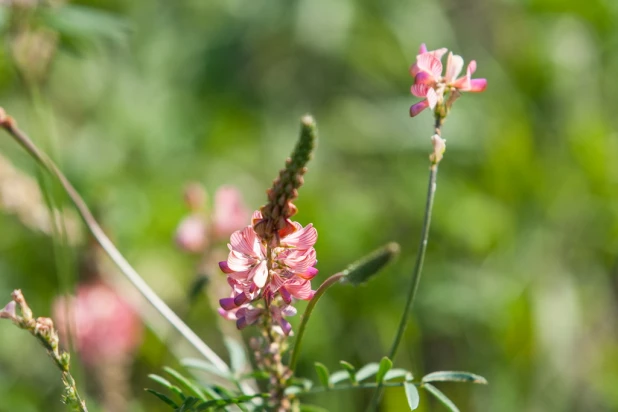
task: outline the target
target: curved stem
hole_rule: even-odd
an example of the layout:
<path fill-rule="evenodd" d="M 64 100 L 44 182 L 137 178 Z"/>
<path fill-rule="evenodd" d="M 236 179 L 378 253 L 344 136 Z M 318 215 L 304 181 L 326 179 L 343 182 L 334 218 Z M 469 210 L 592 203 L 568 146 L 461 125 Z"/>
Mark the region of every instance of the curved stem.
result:
<path fill-rule="evenodd" d="M 302 341 L 306 327 L 306 326 L 314 308 L 318 301 L 328 288 L 338 282 L 346 276 L 344 273 L 338 273 L 333 275 L 324 281 L 316 291 L 315 295 L 309 302 L 302 317 L 298 332 L 298 335 L 295 341 L 290 360 L 289 366 L 292 371 L 294 371 L 298 358 L 298 354 L 300 351 Z"/>
<path fill-rule="evenodd" d="M 25 133 L 18 128 L 14 120 L 2 111 L 0 115 L 0 127 L 4 128 L 37 162 L 51 174 L 57 178 L 71 200 L 90 231 L 103 249 L 126 277 L 155 309 L 186 338 L 190 344 L 215 366 L 222 371 L 228 372 L 229 368 L 225 362 L 182 321 L 148 285 L 122 255 L 111 241 L 105 234 L 97 222 L 84 201 L 76 190 L 50 158 L 37 147 Z"/>

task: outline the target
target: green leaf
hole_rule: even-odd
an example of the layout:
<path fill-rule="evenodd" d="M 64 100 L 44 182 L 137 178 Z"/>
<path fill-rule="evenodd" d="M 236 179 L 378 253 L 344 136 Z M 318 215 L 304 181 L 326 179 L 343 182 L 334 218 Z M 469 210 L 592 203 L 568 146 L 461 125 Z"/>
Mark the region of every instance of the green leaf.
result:
<path fill-rule="evenodd" d="M 319 362 L 315 362 L 315 369 L 319 380 L 322 385 L 329 388 L 333 386 L 329 383 L 329 372 L 326 366 Z"/>
<path fill-rule="evenodd" d="M 356 371 L 355 367 L 351 364 L 347 362 L 342 360 L 340 363 L 342 365 L 349 375 L 350 380 L 353 385 L 357 383 L 356 380 Z"/>
<path fill-rule="evenodd" d="M 429 382 L 445 381 L 454 382 L 467 382 L 481 384 L 488 384 L 487 380 L 483 377 L 469 372 L 451 371 L 439 371 L 437 372 L 433 372 L 426 375 L 422 378 L 422 383 Z"/>
<path fill-rule="evenodd" d="M 229 405 L 234 404 L 241 408 L 241 403 L 247 402 L 255 398 L 261 398 L 266 399 L 270 397 L 270 394 L 264 393 L 263 394 L 249 395 L 245 395 L 237 397 L 232 398 L 220 399 L 208 401 L 197 406 L 196 411 L 203 411 L 209 408 L 214 407 L 226 406 Z"/>
<path fill-rule="evenodd" d="M 356 379 L 359 383 L 360 382 L 374 375 L 378 372 L 379 368 L 379 367 L 378 363 L 373 362 L 368 364 L 364 366 L 360 369 L 358 371 L 356 374 Z"/>
<path fill-rule="evenodd" d="M 350 265 L 343 273 L 346 275 L 345 279 L 352 284 L 357 286 L 366 282 L 376 274 L 399 254 L 400 248 L 397 243 L 392 242 L 375 251 Z"/>
<path fill-rule="evenodd" d="M 186 397 L 180 388 L 170 383 L 169 381 L 159 375 L 151 374 L 147 376 L 151 379 L 164 386 L 168 389 L 173 392 L 177 395 L 184 401 Z"/>
<path fill-rule="evenodd" d="M 190 412 L 195 404 L 199 402 L 200 401 L 196 398 L 192 397 L 188 397 L 183 403 L 177 411 L 178 412 Z"/>
<path fill-rule="evenodd" d="M 165 395 L 151 389 L 144 389 L 148 392 L 159 398 L 162 401 L 177 410 L 178 406 L 178 405 L 168 397 Z"/>
<path fill-rule="evenodd" d="M 336 384 L 345 380 L 349 379 L 350 376 L 348 372 L 344 370 L 334 371 L 330 376 L 329 381 L 332 385 L 336 385 Z"/>
<path fill-rule="evenodd" d="M 384 381 L 387 381 L 400 378 L 406 377 L 406 375 L 410 373 L 408 371 L 404 369 L 396 368 L 397 369 L 392 369 L 388 371 L 384 377 Z M 410 381 L 411 379 L 411 373 L 410 375 Z"/>
<path fill-rule="evenodd" d="M 227 348 L 230 355 L 230 359 L 231 367 L 234 372 L 242 372 L 246 368 L 247 364 L 247 359 L 244 347 L 237 341 L 229 337 L 225 337 L 224 342 Z"/>
<path fill-rule="evenodd" d="M 208 399 L 202 390 L 195 384 L 175 370 L 169 367 L 165 367 L 162 369 L 172 376 L 178 381 L 187 389 L 191 392 L 200 400 L 204 401 L 208 400 Z"/>
<path fill-rule="evenodd" d="M 113 14 L 90 7 L 79 6 L 75 5 L 65 5 L 65 6 L 49 10 L 42 14 L 42 16 L 46 23 L 63 35 L 69 37 L 87 39 L 106 39 L 118 42 L 122 42 L 127 38 L 128 26 L 125 21 Z"/>
<path fill-rule="evenodd" d="M 229 381 L 233 381 L 233 377 L 229 374 L 220 370 L 212 364 L 203 360 L 194 358 L 186 358 L 181 360 L 180 364 L 187 368 L 201 370 L 209 373 L 223 378 Z"/>
<path fill-rule="evenodd" d="M 403 383 L 407 400 L 411 411 L 415 410 L 419 405 L 420 399 L 418 391 L 416 387 L 412 382 L 407 381 Z"/>
<path fill-rule="evenodd" d="M 386 356 L 382 358 L 380 362 L 378 371 L 376 375 L 376 383 L 380 383 L 383 381 L 384 377 L 388 371 L 392 368 L 393 364 L 391 360 L 387 357 Z"/>
<path fill-rule="evenodd" d="M 421 387 L 429 392 L 452 412 L 459 412 L 459 409 L 457 407 L 445 394 L 429 383 L 424 383 Z"/>

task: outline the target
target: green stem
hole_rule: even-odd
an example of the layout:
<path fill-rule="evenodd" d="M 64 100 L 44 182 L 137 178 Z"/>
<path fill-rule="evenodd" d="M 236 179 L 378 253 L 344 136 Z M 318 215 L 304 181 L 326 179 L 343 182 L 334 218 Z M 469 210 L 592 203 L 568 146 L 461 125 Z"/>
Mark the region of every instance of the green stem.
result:
<path fill-rule="evenodd" d="M 294 371 L 298 359 L 298 355 L 300 351 L 302 341 L 306 327 L 306 326 L 314 308 L 318 301 L 328 288 L 338 282 L 346 276 L 344 273 L 338 273 L 333 275 L 324 281 L 317 290 L 313 298 L 309 302 L 302 317 L 298 332 L 298 334 L 293 347 L 289 365 L 290 369 Z"/>
<path fill-rule="evenodd" d="M 408 291 L 407 298 L 404 310 L 402 314 L 395 338 L 388 354 L 388 358 L 393 360 L 397 352 L 407 325 L 409 316 L 411 311 L 420 282 L 424 259 L 428 242 L 429 231 L 434 200 L 436 189 L 436 183 L 438 168 L 438 163 L 432 163 L 430 169 L 424 217 L 422 231 L 415 264 L 412 275 L 412 280 Z M 373 395 L 369 410 L 373 411 L 377 410 L 382 394 L 382 385 L 378 385 L 376 390 Z M 439 136 L 440 132 L 441 120 L 437 120 L 435 131 Z"/>
<path fill-rule="evenodd" d="M 189 343 L 217 368 L 224 372 L 229 372 L 229 367 L 206 343 L 201 340 L 197 334 L 182 321 L 148 285 L 122 255 L 104 232 L 77 191 L 49 157 L 38 148 L 24 132 L 19 129 L 13 119 L 1 112 L 0 121 L 0 127 L 4 128 L 35 160 L 53 176 L 57 178 L 69 197 L 92 234 L 103 249 L 126 277 L 155 309 L 186 338 Z"/>

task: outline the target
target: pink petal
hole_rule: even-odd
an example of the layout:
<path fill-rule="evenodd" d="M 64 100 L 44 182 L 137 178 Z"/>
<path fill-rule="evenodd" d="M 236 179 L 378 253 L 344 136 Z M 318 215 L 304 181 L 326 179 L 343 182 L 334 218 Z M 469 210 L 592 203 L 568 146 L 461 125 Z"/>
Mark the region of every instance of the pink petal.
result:
<path fill-rule="evenodd" d="M 477 65 L 475 60 L 473 60 L 468 64 L 467 71 L 471 76 L 476 70 Z"/>
<path fill-rule="evenodd" d="M 438 96 L 434 89 L 432 88 L 433 89 L 429 89 L 427 93 L 427 100 L 428 104 L 431 109 L 434 109 L 438 101 Z"/>
<path fill-rule="evenodd" d="M 472 79 L 470 83 L 470 86 L 469 91 L 472 92 L 482 92 L 486 89 L 487 85 L 487 80 L 485 79 Z"/>
<path fill-rule="evenodd" d="M 246 227 L 243 229 L 235 232 L 231 235 L 230 242 L 232 249 L 243 254 L 250 256 L 259 256 L 260 254 L 259 243 L 257 239 L 257 235 L 252 227 Z"/>
<path fill-rule="evenodd" d="M 262 288 L 265 286 L 268 276 L 268 270 L 266 265 L 266 261 L 261 261 L 258 265 L 253 268 L 249 273 L 249 278 L 253 280 L 253 282 L 258 288 Z"/>
<path fill-rule="evenodd" d="M 287 236 L 281 240 L 282 244 L 289 246 L 295 247 L 301 249 L 308 249 L 312 247 L 316 243 L 318 235 L 317 231 L 311 223 L 304 228 L 300 226 L 299 230 Z"/>
<path fill-rule="evenodd" d="M 431 75 L 433 75 L 434 79 L 439 79 L 441 76 L 443 67 L 441 61 L 437 58 L 431 54 L 426 53 L 421 55 L 417 56 L 417 60 L 416 64 L 420 70 L 418 71 L 423 71 L 427 72 Z"/>
<path fill-rule="evenodd" d="M 284 306 L 286 307 L 281 308 L 281 314 L 284 316 L 295 316 L 297 313 L 297 309 L 290 305 Z"/>
<path fill-rule="evenodd" d="M 249 270 L 258 260 L 252 257 L 249 257 L 238 252 L 233 250 L 228 255 L 227 265 L 230 270 L 234 272 L 241 272 Z"/>
<path fill-rule="evenodd" d="M 313 267 L 309 267 L 305 273 L 297 273 L 298 276 L 304 279 L 309 280 L 313 279 L 317 274 L 319 272 L 318 269 L 317 269 Z"/>
<path fill-rule="evenodd" d="M 448 84 L 456 79 L 456 77 L 462 72 L 464 62 L 462 56 L 454 55 L 450 52 L 448 56 L 445 76 L 445 80 Z"/>
<path fill-rule="evenodd" d="M 423 54 L 428 52 L 426 45 L 423 43 L 422 43 L 419 48 L 419 53 L 417 54 Z"/>
<path fill-rule="evenodd" d="M 426 99 L 422 101 L 411 106 L 410 111 L 410 117 L 414 117 L 420 113 L 428 107 L 429 107 L 429 103 Z"/>
<path fill-rule="evenodd" d="M 411 92 L 414 96 L 419 97 L 426 97 L 427 93 L 431 88 L 430 86 L 423 84 L 416 84 L 415 82 L 415 84 L 411 86 Z"/>
<path fill-rule="evenodd" d="M 227 261 L 222 261 L 218 263 L 220 268 L 223 273 L 228 274 L 235 272 L 229 268 Z"/>
<path fill-rule="evenodd" d="M 183 219 L 178 226 L 175 235 L 175 241 L 179 248 L 187 252 L 196 253 L 202 252 L 208 243 L 206 222 L 202 216 L 198 214 L 194 214 Z"/>
<path fill-rule="evenodd" d="M 431 74 L 426 72 L 419 72 L 415 77 L 415 84 L 417 84 L 430 85 L 435 83 L 435 80 Z"/>
<path fill-rule="evenodd" d="M 285 288 L 294 298 L 302 300 L 309 300 L 313 298 L 314 293 L 311 289 L 311 285 L 309 281 L 300 282 L 300 283 L 296 282 L 293 284 L 285 284 Z"/>
<path fill-rule="evenodd" d="M 224 311 L 229 311 L 237 308 L 239 306 L 235 304 L 234 299 L 235 298 L 225 298 L 219 300 L 219 303 L 222 309 L 226 310 Z"/>

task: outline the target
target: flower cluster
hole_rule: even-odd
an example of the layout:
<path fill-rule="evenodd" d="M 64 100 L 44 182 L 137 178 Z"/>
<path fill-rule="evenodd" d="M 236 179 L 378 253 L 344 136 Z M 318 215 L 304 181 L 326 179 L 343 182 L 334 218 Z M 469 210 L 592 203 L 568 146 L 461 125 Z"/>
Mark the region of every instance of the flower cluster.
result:
<path fill-rule="evenodd" d="M 228 319 L 235 320 L 239 329 L 258 322 L 266 314 L 279 326 L 284 334 L 288 335 L 292 327 L 283 317 L 295 315 L 296 311 L 292 304 L 292 298 L 310 300 L 314 294 L 309 281 L 319 272 L 314 266 L 317 262 L 314 246 L 317 239 L 317 230 L 310 224 L 304 228 L 300 223 L 290 221 L 290 225 L 279 230 L 277 244 L 272 247 L 267 239 L 260 237 L 254 228 L 257 223 L 264 220 L 261 211 L 255 211 L 252 217 L 252 224 L 233 233 L 228 246 L 230 250 L 228 260 L 219 263 L 221 270 L 228 275 L 228 282 L 232 289 L 231 296 L 220 300 L 220 313 Z M 265 305 L 257 303 L 262 298 Z"/>
<path fill-rule="evenodd" d="M 414 117 L 428 107 L 433 110 L 437 107 L 443 107 L 448 110 L 456 98 L 463 92 L 483 92 L 487 85 L 486 79 L 472 79 L 472 75 L 476 70 L 476 62 L 472 61 L 468 64 L 465 75 L 458 77 L 464 67 L 464 61 L 462 57 L 449 52 L 444 76 L 442 75 L 443 69 L 441 58 L 447 51 L 446 47 L 428 52 L 425 44 L 421 44 L 415 64 L 411 66 L 410 73 L 414 78 L 414 83 L 410 90 L 414 96 L 425 98 L 420 102 L 411 106 L 410 115 Z M 445 101 L 445 97 L 450 94 L 449 99 Z"/>

